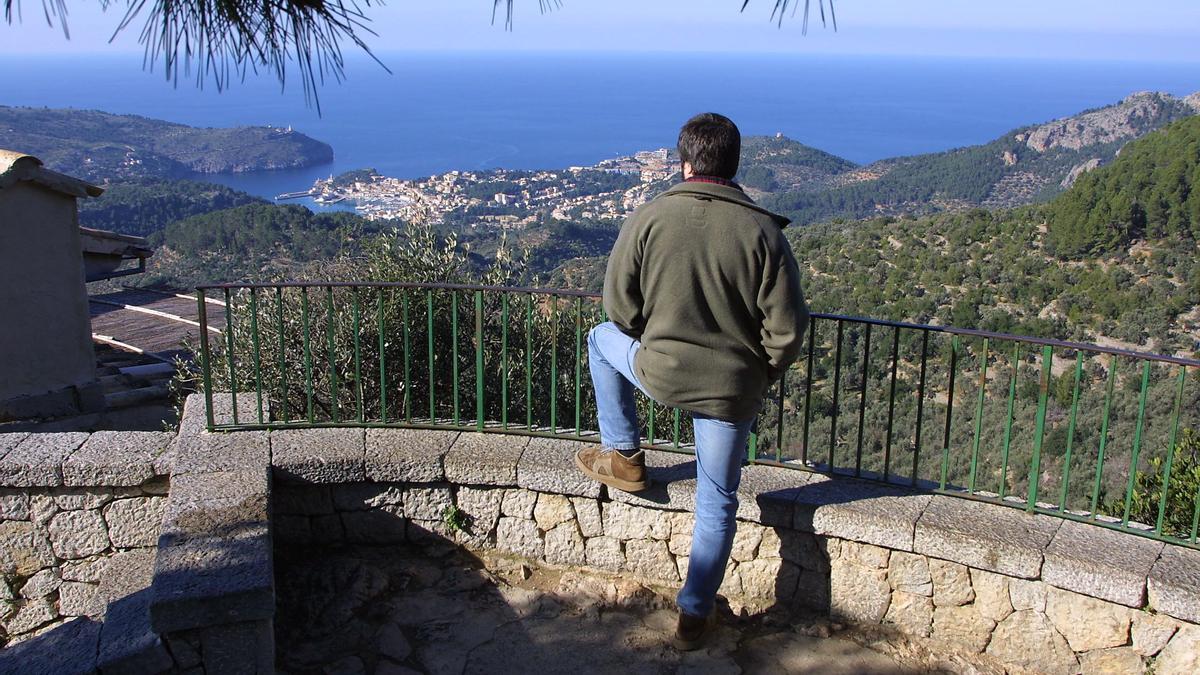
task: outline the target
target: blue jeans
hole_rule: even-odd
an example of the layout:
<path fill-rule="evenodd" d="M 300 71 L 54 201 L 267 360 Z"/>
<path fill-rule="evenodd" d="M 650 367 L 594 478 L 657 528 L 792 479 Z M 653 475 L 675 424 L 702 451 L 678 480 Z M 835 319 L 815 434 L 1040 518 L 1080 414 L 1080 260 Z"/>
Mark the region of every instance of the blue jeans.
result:
<path fill-rule="evenodd" d="M 717 590 L 722 583 L 736 528 L 737 493 L 747 441 L 754 419 L 733 422 L 693 413 L 697 483 L 695 495 L 695 524 L 686 580 L 677 597 L 679 609 L 692 616 L 706 617 L 713 610 Z M 639 446 L 640 431 L 635 407 L 634 386 L 646 393 L 634 372 L 633 363 L 641 343 L 625 335 L 610 321 L 594 327 L 588 335 L 589 364 L 596 395 L 602 446 L 619 450 L 632 450 Z"/>

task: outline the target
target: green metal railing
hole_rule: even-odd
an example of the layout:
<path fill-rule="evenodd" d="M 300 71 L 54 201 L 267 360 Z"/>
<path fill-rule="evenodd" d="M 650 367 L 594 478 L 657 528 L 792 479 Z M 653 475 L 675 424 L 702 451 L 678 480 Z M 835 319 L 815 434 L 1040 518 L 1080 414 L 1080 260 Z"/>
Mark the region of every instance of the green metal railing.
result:
<path fill-rule="evenodd" d="M 749 462 L 856 477 L 1000 503 L 1196 547 L 1200 513 L 1200 446 L 1187 431 L 1200 409 L 1200 361 L 1099 346 L 973 330 L 814 313 L 803 354 L 768 395 L 748 448 Z M 595 404 L 586 367 L 585 331 L 605 319 L 598 294 L 567 290 L 408 283 L 287 283 L 201 286 L 197 293 L 201 327 L 198 360 L 211 430 L 345 426 L 450 429 L 560 437 L 598 442 Z M 688 411 L 668 409 L 643 397 L 638 401 L 645 448 L 687 452 L 693 447 Z M 205 296 L 217 293 L 226 301 L 226 329 L 222 340 L 209 340 Z M 233 408 L 228 418 L 215 418 L 213 390 L 232 391 Z"/>

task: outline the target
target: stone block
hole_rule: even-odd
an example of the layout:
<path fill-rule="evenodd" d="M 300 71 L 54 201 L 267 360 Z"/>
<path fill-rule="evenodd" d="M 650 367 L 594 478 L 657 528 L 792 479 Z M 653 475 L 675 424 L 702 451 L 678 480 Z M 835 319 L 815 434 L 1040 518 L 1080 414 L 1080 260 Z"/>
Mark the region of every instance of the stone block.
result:
<path fill-rule="evenodd" d="M 293 485 L 278 485 L 273 487 L 271 496 L 272 510 L 274 514 L 308 515 L 330 514 L 334 512 L 333 500 L 330 486 Z"/>
<path fill-rule="evenodd" d="M 1041 574 L 1043 554 L 1063 520 L 1049 516 L 1030 514 L 1014 508 L 948 496 L 934 496 L 916 524 L 914 552 L 961 563 L 976 568 L 1016 577 L 1035 579 Z"/>
<path fill-rule="evenodd" d="M 179 423 L 179 435 L 193 435 L 206 429 L 205 398 L 202 392 L 188 395 L 185 400 Z M 233 396 L 227 392 L 214 392 L 212 396 L 214 425 L 226 425 L 234 423 L 233 407 Z M 237 396 L 237 423 L 257 423 L 257 404 L 254 392 L 240 392 Z"/>
<path fill-rule="evenodd" d="M 600 502 L 593 499 L 576 497 L 572 497 L 571 501 L 581 533 L 585 537 L 601 536 L 603 532 L 603 525 Z"/>
<path fill-rule="evenodd" d="M 975 596 L 974 603 L 981 615 L 994 621 L 1001 621 L 1014 611 L 1009 596 L 1009 577 L 985 571 L 972 569 L 970 573 L 972 586 Z"/>
<path fill-rule="evenodd" d="M 173 479 L 181 474 L 223 472 L 257 469 L 270 466 L 270 441 L 268 431 L 199 432 L 189 435 L 182 428 L 173 444 L 174 454 Z"/>
<path fill-rule="evenodd" d="M 511 489 L 505 491 L 501 506 L 501 512 L 505 516 L 528 519 L 532 519 L 538 493 L 521 489 Z"/>
<path fill-rule="evenodd" d="M 828 481 L 828 477 L 807 471 L 762 465 L 751 465 L 743 468 L 738 491 L 739 502 L 737 518 L 773 527 L 791 527 L 794 519 L 794 504 L 802 486 Z"/>
<path fill-rule="evenodd" d="M 110 602 L 105 613 L 99 644 L 98 664 L 104 675 L 139 675 L 145 673 L 159 673 L 172 669 L 173 661 L 161 639 L 152 629 L 150 623 L 150 591 L 141 590 Z"/>
<path fill-rule="evenodd" d="M 70 486 L 138 486 L 157 475 L 161 475 L 156 469 L 154 461 L 164 453 L 176 436 L 171 432 L 125 431 L 98 431 L 90 435 L 86 442 L 63 463 L 62 469 L 64 484 Z"/>
<path fill-rule="evenodd" d="M 82 675 L 94 673 L 96 669 L 97 646 L 101 627 L 100 623 L 87 618 L 76 618 L 65 622 L 54 629 L 35 638 L 0 649 L 0 673 L 28 675 Z"/>
<path fill-rule="evenodd" d="M 840 558 L 865 567 L 879 569 L 887 568 L 891 552 L 886 548 L 850 541 L 846 541 L 841 543 L 840 552 Z"/>
<path fill-rule="evenodd" d="M 1131 622 L 1133 611 L 1126 607 L 1069 591 L 1051 588 L 1048 593 L 1046 613 L 1057 629 L 1067 640 L 1072 650 L 1078 652 L 1122 646 L 1129 643 Z"/>
<path fill-rule="evenodd" d="M 403 505 L 404 499 L 404 490 L 402 486 L 392 483 L 353 483 L 344 485 L 335 485 L 330 488 L 334 508 L 338 511 L 350 511 L 363 510 L 385 506 Z"/>
<path fill-rule="evenodd" d="M 883 619 L 884 623 L 896 625 L 906 635 L 911 636 L 928 637 L 932 628 L 934 606 L 931 599 L 927 596 L 901 591 L 894 591 L 888 609 Z"/>
<path fill-rule="evenodd" d="M 1164 547 L 1163 543 L 1101 527 L 1067 520 L 1063 522 L 1044 553 L 1045 558 L 1041 577 L 1043 581 L 1054 586 L 1133 607 L 1143 607 L 1146 597 L 1146 580 Z"/>
<path fill-rule="evenodd" d="M 1041 612 L 1045 611 L 1048 587 L 1043 582 L 1020 579 L 1009 578 L 1009 590 L 1010 600 L 1015 611 L 1030 610 Z"/>
<path fill-rule="evenodd" d="M 310 531 L 314 542 L 325 544 L 335 544 L 340 543 L 346 539 L 346 532 L 341 514 L 334 513 L 311 516 L 310 521 Z M 401 541 L 407 532 L 403 522 L 396 524 L 393 519 L 388 521 L 394 529 L 400 530 L 400 538 L 393 541 Z M 395 515 L 399 516 L 399 510 Z"/>
<path fill-rule="evenodd" d="M 762 540 L 762 527 L 754 523 L 742 523 L 737 525 L 730 555 L 732 559 L 738 562 L 744 562 L 753 559 Z"/>
<path fill-rule="evenodd" d="M 109 538 L 113 546 L 117 548 L 147 547 L 155 545 L 160 531 L 167 501 L 167 497 L 135 497 L 135 498 L 115 500 L 103 509 L 104 520 L 107 526 Z"/>
<path fill-rule="evenodd" d="M 0 521 L 0 574 L 22 576 L 27 576 L 56 563 L 55 556 L 50 544 L 43 532 L 27 521 Z"/>
<path fill-rule="evenodd" d="M 267 618 L 248 621 L 233 622 L 204 629 L 200 635 L 204 672 L 226 675 L 264 675 L 275 672 L 274 662 L 275 646 L 271 621 Z"/>
<path fill-rule="evenodd" d="M 676 566 L 665 542 L 640 539 L 626 541 L 625 548 L 626 569 L 645 578 L 663 581 L 674 582 L 679 580 Z"/>
<path fill-rule="evenodd" d="M 1102 675 L 1122 673 L 1145 673 L 1146 665 L 1141 656 L 1129 647 L 1118 647 L 1114 648 L 1094 651 L 1083 654 L 1080 659 L 1080 665 L 1083 675 Z"/>
<path fill-rule="evenodd" d="M 935 641 L 950 643 L 972 654 L 982 653 L 989 643 L 995 622 L 980 615 L 974 606 L 967 605 L 963 606 L 934 606 L 931 636 Z"/>
<path fill-rule="evenodd" d="M 620 541 L 614 538 L 605 536 L 587 538 L 585 545 L 586 564 L 591 567 L 614 572 L 620 570 L 624 564 L 624 556 Z"/>
<path fill-rule="evenodd" d="M 311 429 L 273 431 L 270 435 L 271 459 L 275 474 L 281 481 L 325 484 L 362 482 L 366 480 L 365 465 L 365 435 L 363 429 L 345 428 L 315 428 Z"/>
<path fill-rule="evenodd" d="M 444 459 L 444 468 L 447 481 L 461 485 L 489 485 L 507 487 L 517 485 L 517 465 L 529 441 L 529 437 L 484 433 L 461 433 L 446 453 Z"/>
<path fill-rule="evenodd" d="M 534 521 L 519 518 L 505 517 L 500 518 L 497 525 L 496 542 L 498 548 L 505 551 L 534 560 L 542 558 L 544 551 L 544 545 Z"/>
<path fill-rule="evenodd" d="M 501 512 L 501 507 L 505 491 L 499 488 L 478 488 L 462 487 L 457 490 L 456 499 L 456 506 L 469 517 L 466 527 L 467 535 L 473 538 L 487 537 L 495 527 Z"/>
<path fill-rule="evenodd" d="M 913 539 L 914 527 L 931 499 L 929 495 L 919 494 L 902 488 L 852 479 L 838 479 L 830 480 L 814 480 L 796 492 L 794 527 L 801 531 L 867 543 L 902 551 L 913 551 Z"/>
<path fill-rule="evenodd" d="M 608 496 L 615 502 L 650 508 L 680 511 L 694 511 L 695 499 L 696 471 L 694 458 L 687 454 L 664 451 L 646 451 L 645 456 L 647 474 L 651 484 L 648 489 L 635 493 L 609 488 Z"/>
<path fill-rule="evenodd" d="M 301 515 L 274 515 L 272 519 L 273 535 L 276 544 L 295 545 L 303 545 L 313 543 L 309 517 Z"/>
<path fill-rule="evenodd" d="M 552 530 L 561 523 L 573 521 L 575 516 L 570 500 L 566 497 L 558 494 L 539 493 L 533 515 L 539 529 L 545 531 Z"/>
<path fill-rule="evenodd" d="M 444 519 L 448 508 L 453 507 L 453 498 L 449 486 L 433 486 L 429 487 L 409 487 L 404 493 L 404 513 L 407 518 L 418 520 L 440 521 Z"/>
<path fill-rule="evenodd" d="M 379 482 L 404 482 L 408 483 L 441 482 L 446 480 L 443 465 L 443 458 L 459 437 L 459 432 L 400 429 L 367 429 L 366 436 L 365 469 L 368 480 Z"/>
<path fill-rule="evenodd" d="M 53 490 L 52 496 L 57 507 L 62 510 L 80 510 L 100 508 L 114 498 L 113 490 L 108 488 L 58 488 Z"/>
<path fill-rule="evenodd" d="M 272 549 L 269 533 L 265 524 L 256 532 L 246 532 L 234 537 L 201 537 L 182 539 L 158 548 L 150 610 L 153 629 L 159 633 L 252 620 L 269 620 L 274 614 L 274 599 Z"/>
<path fill-rule="evenodd" d="M 1158 654 L 1178 629 L 1179 625 L 1175 620 L 1163 615 L 1146 612 L 1138 612 L 1134 614 L 1131 630 L 1132 647 L 1139 654 L 1146 657 L 1152 657 Z"/>
<path fill-rule="evenodd" d="M 44 597 L 58 590 L 62 583 L 61 578 L 55 568 L 46 568 L 29 577 L 20 587 L 20 595 L 27 599 L 36 599 Z"/>
<path fill-rule="evenodd" d="M 794 596 L 800 574 L 800 568 L 793 563 L 780 559 L 755 559 L 738 564 L 736 572 L 739 578 L 743 596 L 753 599 L 770 599 L 782 601 L 790 600 Z"/>
<path fill-rule="evenodd" d="M 59 588 L 58 612 L 65 617 L 85 616 L 98 617 L 104 614 L 105 605 L 101 597 L 98 584 L 69 581 L 65 581 Z"/>
<path fill-rule="evenodd" d="M 1192 623 L 1200 623 L 1200 551 L 1172 545 L 1164 548 L 1149 575 L 1147 582 L 1149 603 L 1155 610 Z"/>
<path fill-rule="evenodd" d="M 848 560 L 839 558 L 833 562 L 829 581 L 830 597 L 830 612 L 835 615 L 855 622 L 869 625 L 879 623 L 886 615 L 891 599 L 891 589 L 887 579 L 887 570 L 864 567 Z"/>
<path fill-rule="evenodd" d="M 0 521 L 7 520 L 30 520 L 30 495 L 24 491 L 0 488 Z"/>
<path fill-rule="evenodd" d="M 341 523 L 346 540 L 352 543 L 387 544 L 403 542 L 406 538 L 406 520 L 403 516 L 403 506 L 385 506 L 363 511 L 346 512 L 341 514 Z M 314 521 L 314 538 L 318 538 Z"/>
<path fill-rule="evenodd" d="M 77 559 L 103 552 L 110 547 L 108 532 L 100 513 L 93 510 L 65 511 L 58 514 L 51 520 L 48 530 L 52 547 L 56 556 L 63 559 Z"/>
<path fill-rule="evenodd" d="M 599 498 L 601 484 L 583 474 L 575 465 L 574 455 L 577 450 L 593 444 L 578 441 L 544 438 L 532 438 L 522 454 L 517 465 L 517 484 L 521 487 L 539 492 L 591 498 Z"/>
<path fill-rule="evenodd" d="M 58 433 L 30 433 L 0 459 L 0 486 L 13 487 L 54 487 L 63 485 L 62 464 L 88 439 L 89 434 L 81 432 L 62 432 Z"/>
<path fill-rule="evenodd" d="M 564 521 L 547 531 L 544 537 L 544 553 L 545 559 L 548 563 L 560 565 L 581 566 L 587 563 L 584 539 L 573 521 Z"/>
<path fill-rule="evenodd" d="M 649 539 L 656 524 L 660 519 L 669 519 L 669 514 L 655 509 L 636 506 L 614 501 L 604 504 L 602 515 L 605 535 L 620 540 Z"/>
<path fill-rule="evenodd" d="M 64 561 L 60 568 L 61 576 L 64 581 L 75 581 L 98 584 L 110 559 L 105 557 L 94 557 L 76 561 Z"/>
<path fill-rule="evenodd" d="M 157 552 L 151 549 L 134 549 L 115 553 L 109 557 L 99 587 L 99 593 L 104 602 L 110 603 L 130 595 L 144 591 L 152 585 Z"/>
<path fill-rule="evenodd" d="M 1194 675 L 1200 671 L 1200 627 L 1192 625 L 1187 625 L 1181 627 L 1162 650 L 1155 661 L 1154 675 Z"/>
<path fill-rule="evenodd" d="M 974 600 L 975 595 L 972 587 L 968 568 L 961 564 L 935 559 L 928 560 L 933 588 L 933 601 L 936 606 L 962 606 Z"/>
<path fill-rule="evenodd" d="M 1078 671 L 1079 666 L 1076 658 L 1067 642 L 1045 615 L 1029 610 L 1020 610 L 1010 615 L 996 627 L 991 640 L 987 645 L 986 653 L 1008 666 L 1019 666 L 1028 671 L 1050 675 L 1072 675 Z M 935 618 L 935 638 L 937 637 Z"/>
<path fill-rule="evenodd" d="M 893 590 L 924 596 L 932 596 L 932 580 L 928 561 L 924 556 L 900 551 L 892 552 L 889 560 L 888 579 Z"/>
<path fill-rule="evenodd" d="M 235 537 L 247 532 L 254 533 L 267 525 L 269 518 L 268 492 L 269 488 L 269 470 L 265 464 L 255 469 L 176 475 L 168 501 L 160 537 L 160 546 L 169 545 L 176 540 L 211 537 Z"/>

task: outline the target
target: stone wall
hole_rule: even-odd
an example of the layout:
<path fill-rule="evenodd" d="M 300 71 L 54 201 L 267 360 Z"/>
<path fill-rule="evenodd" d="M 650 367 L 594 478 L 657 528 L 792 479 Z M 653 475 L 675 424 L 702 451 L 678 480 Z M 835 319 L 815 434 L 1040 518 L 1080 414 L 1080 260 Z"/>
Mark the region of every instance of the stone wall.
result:
<path fill-rule="evenodd" d="M 453 543 L 475 549 L 496 549 L 539 565 L 589 568 L 644 581 L 669 593 L 687 573 L 696 469 L 687 454 L 649 453 L 652 489 L 635 495 L 604 488 L 578 474 L 571 457 L 581 442 L 484 433 L 352 428 L 214 433 L 203 431 L 202 401 L 193 396 L 186 404 L 179 434 L 0 434 L 0 530 L 4 579 L 0 608 L 20 643 L 0 650 L 0 673 L 8 661 L 28 665 L 31 657 L 86 660 L 103 672 L 269 672 L 273 671 L 274 545 Z M 1082 523 L 975 501 L 756 464 L 742 470 L 738 531 L 722 591 L 735 611 L 756 612 L 775 606 L 800 607 L 893 631 L 952 656 L 966 670 L 994 673 L 1200 673 L 1200 552 Z M 103 624 L 88 621 L 97 609 L 87 598 L 108 602 Z M 228 417 L 229 399 L 217 397 L 217 420 Z"/>
<path fill-rule="evenodd" d="M 126 595 L 132 577 L 149 575 L 168 493 L 167 469 L 162 456 L 174 434 L 146 432 L 98 433 L 0 434 L 0 645 L 11 645 L 49 632 L 71 617 L 102 617 L 109 601 Z"/>
<path fill-rule="evenodd" d="M 866 625 L 880 624 L 986 673 L 1140 673 L 1151 667 L 1157 675 L 1200 672 L 1197 588 L 1187 581 L 1200 567 L 1200 553 L 1096 527 L 994 505 L 761 466 L 744 469 L 738 531 L 722 592 L 736 611 L 756 612 L 777 605 L 797 605 Z M 633 577 L 666 590 L 678 587 L 686 572 L 692 525 L 693 464 L 686 455 L 652 454 L 654 489 L 638 495 L 610 491 L 582 478 L 570 462 L 578 442 L 483 434 L 424 431 L 331 429 L 272 433 L 273 521 L 277 543 L 313 545 L 418 543 L 447 538 L 472 549 L 495 548 L 541 565 L 591 568 Z"/>

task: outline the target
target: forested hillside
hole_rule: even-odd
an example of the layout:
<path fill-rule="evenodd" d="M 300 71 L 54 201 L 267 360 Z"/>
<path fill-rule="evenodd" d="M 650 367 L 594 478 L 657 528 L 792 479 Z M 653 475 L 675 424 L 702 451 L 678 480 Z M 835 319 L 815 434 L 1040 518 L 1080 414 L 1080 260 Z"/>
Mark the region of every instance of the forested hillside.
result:
<path fill-rule="evenodd" d="M 169 223 L 185 218 L 251 203 L 266 203 L 262 199 L 219 185 L 186 180 L 170 180 L 155 178 L 142 178 L 108 184 L 100 198 L 79 200 L 79 219 L 83 226 L 140 236 L 147 236 L 160 230 Z"/>

